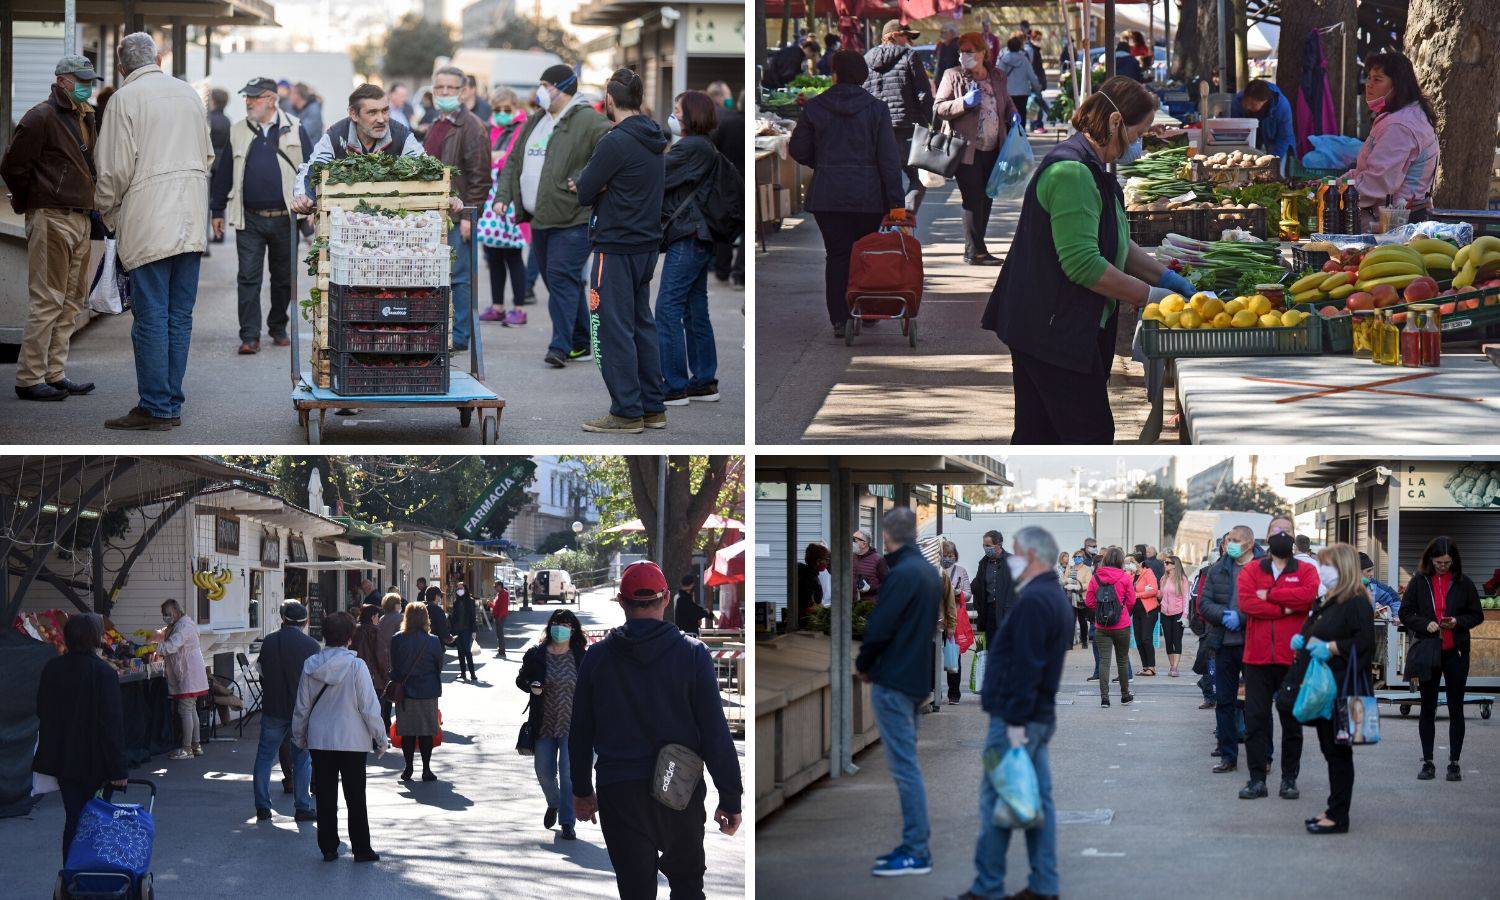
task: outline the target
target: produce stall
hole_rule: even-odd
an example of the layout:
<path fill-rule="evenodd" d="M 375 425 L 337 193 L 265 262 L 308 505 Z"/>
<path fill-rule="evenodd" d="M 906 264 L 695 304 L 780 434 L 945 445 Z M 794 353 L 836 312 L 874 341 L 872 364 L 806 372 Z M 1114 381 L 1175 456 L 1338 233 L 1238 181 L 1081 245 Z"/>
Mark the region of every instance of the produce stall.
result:
<path fill-rule="evenodd" d="M 475 303 L 470 303 L 471 344 L 467 372 L 451 369 L 452 308 L 450 278 L 452 251 L 447 242 L 451 171 L 431 157 L 406 158 L 374 154 L 348 157 L 314 167 L 319 183 L 316 235 L 305 262 L 315 281 L 292 323 L 292 403 L 310 444 L 321 443 L 328 410 L 442 405 L 458 408 L 461 427 L 470 427 L 476 410 L 480 416 L 480 443 L 497 443 L 505 401 L 484 386 L 484 360 Z M 298 330 L 303 319 L 313 327 L 313 349 L 305 370 L 298 355 Z M 470 272 L 477 272 L 477 243 L 470 242 Z M 476 234 L 479 209 L 464 208 Z"/>

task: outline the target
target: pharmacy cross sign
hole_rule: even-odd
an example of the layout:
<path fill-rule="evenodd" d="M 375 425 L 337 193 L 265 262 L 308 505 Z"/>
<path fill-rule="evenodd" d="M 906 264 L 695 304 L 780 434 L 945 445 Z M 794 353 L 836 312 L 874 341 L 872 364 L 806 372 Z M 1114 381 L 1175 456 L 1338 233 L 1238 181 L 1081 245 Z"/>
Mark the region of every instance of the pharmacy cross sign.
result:
<path fill-rule="evenodd" d="M 531 459 L 522 458 L 513 461 L 502 470 L 476 500 L 462 520 L 461 531 L 468 536 L 476 536 L 493 512 L 517 489 L 531 478 L 535 470 L 535 464 Z"/>

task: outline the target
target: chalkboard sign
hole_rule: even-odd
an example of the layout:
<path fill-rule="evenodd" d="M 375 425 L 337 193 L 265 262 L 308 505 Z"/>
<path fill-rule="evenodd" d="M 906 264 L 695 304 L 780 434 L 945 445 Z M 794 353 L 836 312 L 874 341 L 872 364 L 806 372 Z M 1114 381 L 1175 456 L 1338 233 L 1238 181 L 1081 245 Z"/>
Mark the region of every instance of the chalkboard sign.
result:
<path fill-rule="evenodd" d="M 215 522 L 215 548 L 217 552 L 237 555 L 240 550 L 240 523 L 237 518 L 229 517 L 216 517 Z"/>
<path fill-rule="evenodd" d="M 304 563 L 308 561 L 305 541 L 302 535 L 298 534 L 290 534 L 288 542 L 288 561 L 295 563 Z"/>
<path fill-rule="evenodd" d="M 260 555 L 260 560 L 262 565 L 273 568 L 279 568 L 281 564 L 281 544 L 279 535 L 274 532 L 263 532 Z"/>

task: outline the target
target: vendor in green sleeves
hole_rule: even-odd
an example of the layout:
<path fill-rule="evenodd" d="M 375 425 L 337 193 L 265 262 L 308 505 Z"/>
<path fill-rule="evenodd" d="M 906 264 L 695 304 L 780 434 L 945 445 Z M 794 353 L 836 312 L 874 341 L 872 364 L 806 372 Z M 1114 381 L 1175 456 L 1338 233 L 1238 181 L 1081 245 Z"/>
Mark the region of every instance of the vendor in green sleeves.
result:
<path fill-rule="evenodd" d="M 1082 103 L 1071 119 L 1077 133 L 1051 150 L 1041 161 L 1027 189 L 1013 242 L 984 314 L 981 326 L 997 333 L 1012 355 L 1014 395 L 1014 444 L 1112 444 L 1115 428 L 1106 389 L 1114 357 L 1119 301 L 1140 307 L 1175 293 L 1191 296 L 1192 285 L 1130 241 L 1121 188 L 1107 165 L 1137 159 L 1156 107 L 1155 97 L 1134 79 L 1117 76 L 1106 81 Z"/>

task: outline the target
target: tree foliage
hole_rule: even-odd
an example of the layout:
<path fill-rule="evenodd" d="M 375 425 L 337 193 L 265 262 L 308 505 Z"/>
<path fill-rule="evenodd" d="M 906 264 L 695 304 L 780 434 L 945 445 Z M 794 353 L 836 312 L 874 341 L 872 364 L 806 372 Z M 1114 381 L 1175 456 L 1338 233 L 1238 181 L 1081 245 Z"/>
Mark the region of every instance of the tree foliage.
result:
<path fill-rule="evenodd" d="M 553 53 L 568 62 L 581 58 L 580 44 L 576 37 L 554 18 L 535 19 L 525 16 L 516 15 L 508 18 L 503 25 L 489 37 L 488 46 L 497 49 L 526 50 L 539 49 Z"/>
<path fill-rule="evenodd" d="M 1158 499 L 1163 501 L 1163 535 L 1174 536 L 1186 510 L 1186 496 L 1184 491 L 1174 486 L 1163 486 L 1153 479 L 1143 479 L 1128 492 L 1127 499 Z"/>
<path fill-rule="evenodd" d="M 1220 489 L 1209 502 L 1209 509 L 1263 513 L 1274 516 L 1291 514 L 1290 505 L 1266 483 L 1237 480 Z"/>
<path fill-rule="evenodd" d="M 437 57 L 451 57 L 457 45 L 449 28 L 440 22 L 430 22 L 415 14 L 408 14 L 387 32 L 383 46 L 383 70 L 386 77 L 421 81 L 431 75 Z"/>

